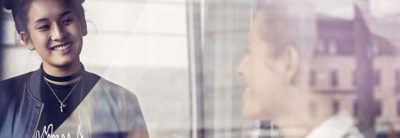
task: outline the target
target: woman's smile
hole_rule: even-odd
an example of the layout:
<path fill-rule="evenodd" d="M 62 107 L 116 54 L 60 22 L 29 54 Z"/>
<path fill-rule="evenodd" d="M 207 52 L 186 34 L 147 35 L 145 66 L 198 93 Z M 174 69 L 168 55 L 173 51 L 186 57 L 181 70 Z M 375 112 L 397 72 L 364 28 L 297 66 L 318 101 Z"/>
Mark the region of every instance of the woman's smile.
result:
<path fill-rule="evenodd" d="M 55 45 L 50 47 L 50 50 L 57 52 L 62 52 L 60 53 L 65 54 L 69 52 L 70 52 L 73 46 L 73 42 L 70 41 L 65 43 Z"/>

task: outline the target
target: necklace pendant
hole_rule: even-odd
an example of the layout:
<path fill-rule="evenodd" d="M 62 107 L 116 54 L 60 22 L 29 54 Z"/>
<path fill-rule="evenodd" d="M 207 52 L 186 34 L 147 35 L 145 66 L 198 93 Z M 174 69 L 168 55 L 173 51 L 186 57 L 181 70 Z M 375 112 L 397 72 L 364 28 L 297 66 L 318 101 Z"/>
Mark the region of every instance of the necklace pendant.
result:
<path fill-rule="evenodd" d="M 66 105 L 62 103 L 60 103 L 60 112 L 63 112 L 63 108 L 67 106 Z"/>

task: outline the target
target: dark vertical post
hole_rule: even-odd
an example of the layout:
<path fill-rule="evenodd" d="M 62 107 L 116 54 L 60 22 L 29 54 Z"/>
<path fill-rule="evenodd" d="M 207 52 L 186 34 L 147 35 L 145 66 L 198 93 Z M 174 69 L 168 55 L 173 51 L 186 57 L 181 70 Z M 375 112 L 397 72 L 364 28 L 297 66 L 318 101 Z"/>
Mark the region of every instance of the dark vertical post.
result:
<path fill-rule="evenodd" d="M 4 22 L 4 17 L 3 13 L 4 14 L 2 11 L 4 10 L 1 10 L 5 7 L 3 6 L 4 0 L 0 0 L 0 78 L 2 78 L 3 74 L 3 48 L 4 47 L 3 40 L 2 41 L 3 35 L 2 37 L 4 30 L 3 30 L 4 28 L 3 26 Z"/>
<path fill-rule="evenodd" d="M 2 78 L 3 70 L 3 64 L 2 59 L 3 61 L 3 48 L 4 46 L 2 38 L 3 38 L 3 31 L 4 17 L 2 9 L 3 9 L 3 4 L 4 0 L 0 0 L 0 78 Z M 6 119 L 5 114 L 5 107 L 9 106 L 6 103 L 8 97 L 3 96 L 4 93 L 1 90 L 0 92 L 0 126 L 0 133 L 2 133 L 1 130 L 3 126 L 4 120 Z"/>
<path fill-rule="evenodd" d="M 362 12 L 360 8 L 356 6 L 355 8 L 354 31 L 354 38 L 355 52 L 356 62 L 357 96 L 357 102 L 358 106 L 357 113 L 358 123 L 358 127 L 360 131 L 365 137 L 370 138 L 375 137 L 374 129 L 375 109 L 376 108 L 374 103 L 373 90 L 374 85 L 373 84 L 374 80 L 373 73 L 373 62 L 371 34 L 365 22 Z"/>
<path fill-rule="evenodd" d="M 203 5 L 199 1 L 193 0 L 189 0 L 186 2 L 187 10 L 187 18 L 188 26 L 187 24 L 188 39 L 189 67 L 190 69 L 189 74 L 190 78 L 191 106 L 192 110 L 191 111 L 191 115 L 192 119 L 191 124 L 191 138 L 201 138 L 206 137 L 207 130 L 205 126 L 205 110 L 204 103 L 205 105 L 204 92 L 204 81 L 203 62 L 204 64 L 203 57 L 203 40 L 202 29 L 204 29 L 202 25 L 202 14 L 201 9 Z"/>

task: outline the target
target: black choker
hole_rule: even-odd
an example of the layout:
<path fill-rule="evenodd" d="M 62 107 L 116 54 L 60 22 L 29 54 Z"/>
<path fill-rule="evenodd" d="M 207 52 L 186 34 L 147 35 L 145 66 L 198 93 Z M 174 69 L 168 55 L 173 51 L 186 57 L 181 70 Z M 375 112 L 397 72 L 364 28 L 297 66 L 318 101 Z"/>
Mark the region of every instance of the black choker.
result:
<path fill-rule="evenodd" d="M 58 77 L 52 76 L 46 73 L 43 68 L 43 66 L 42 64 L 40 68 L 43 75 L 46 79 L 57 82 L 65 82 L 73 80 L 79 77 L 79 75 L 80 77 L 83 71 L 84 70 L 82 64 L 81 66 L 81 70 L 76 73 L 73 74 L 68 76 L 62 77 Z"/>

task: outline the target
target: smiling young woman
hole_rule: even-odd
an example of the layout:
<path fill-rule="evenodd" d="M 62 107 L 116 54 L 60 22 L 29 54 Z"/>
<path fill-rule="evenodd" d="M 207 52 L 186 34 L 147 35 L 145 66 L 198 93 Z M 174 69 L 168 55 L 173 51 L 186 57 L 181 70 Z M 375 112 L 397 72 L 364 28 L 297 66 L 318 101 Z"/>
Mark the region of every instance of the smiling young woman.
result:
<path fill-rule="evenodd" d="M 86 71 L 79 57 L 83 44 L 83 36 L 87 36 L 87 30 L 84 13 L 84 10 L 82 6 L 83 0 L 6 0 L 5 3 L 6 8 L 11 10 L 14 18 L 16 28 L 25 47 L 30 50 L 37 52 L 42 59 L 42 63 L 39 69 L 28 73 L 5 80 L 0 83 L 0 96 L 2 100 L 0 103 L 0 137 L 95 137 L 132 137 L 136 138 L 148 137 L 145 121 L 136 96 L 130 91 L 104 79 L 97 75 Z"/>

